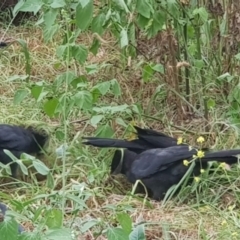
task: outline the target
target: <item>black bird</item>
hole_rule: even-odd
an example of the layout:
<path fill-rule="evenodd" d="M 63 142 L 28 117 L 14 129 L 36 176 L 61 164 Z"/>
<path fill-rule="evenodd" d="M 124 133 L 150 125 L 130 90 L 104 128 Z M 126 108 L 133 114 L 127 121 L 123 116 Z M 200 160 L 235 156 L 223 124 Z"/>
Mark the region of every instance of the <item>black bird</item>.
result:
<path fill-rule="evenodd" d="M 19 126 L 15 126 L 6 124 L 0 124 L 0 162 L 4 164 L 8 164 L 11 163 L 10 166 L 12 174 L 12 177 L 16 178 L 17 176 L 17 171 L 18 165 L 16 162 L 12 162 L 12 160 L 8 155 L 4 153 L 3 149 L 9 150 L 16 158 L 20 158 L 20 155 L 23 153 L 32 154 L 36 154 L 40 152 L 46 143 L 48 139 L 48 137 L 46 133 L 42 133 L 35 131 L 32 127 L 24 128 Z"/>
<path fill-rule="evenodd" d="M 195 154 L 196 156 L 198 150 L 194 148 L 192 149 L 186 144 L 178 145 L 176 140 L 168 141 L 169 147 L 163 144 L 166 143 L 164 136 L 168 139 L 171 138 L 163 134 L 159 136 L 164 138 L 155 139 L 159 148 L 148 147 L 154 145 L 153 139 L 150 136 L 155 136 L 155 131 L 151 130 L 145 130 L 144 134 L 140 135 L 141 133 L 138 131 L 139 140 L 143 140 L 144 144 L 137 141 L 133 142 L 134 140 L 130 142 L 123 140 L 92 138 L 83 138 L 88 141 L 82 143 L 99 147 L 123 147 L 128 148 L 122 152 L 119 150 L 116 151 L 112 160 L 111 169 L 112 174 L 120 173 L 124 174 L 131 183 L 135 183 L 137 180 L 141 180 L 147 188 L 148 195 L 154 199 L 158 200 L 163 199 L 168 189 L 179 182 L 188 170 L 188 167 L 183 164 L 183 160 L 190 160 Z M 196 176 L 200 174 L 201 169 L 206 169 L 209 161 L 225 162 L 229 164 L 233 164 L 238 162 L 238 158 L 233 155 L 240 154 L 240 149 L 235 150 L 227 150 L 215 152 L 206 152 L 204 157 L 196 160 L 192 175 Z M 146 131 L 149 133 L 149 140 L 150 145 L 145 145 L 148 135 Z M 142 192 L 143 188 L 141 188 L 136 192 Z M 166 148 L 160 147 L 161 144 Z"/>
<path fill-rule="evenodd" d="M 8 209 L 6 205 L 2 203 L 0 203 L 0 223 L 4 221 L 4 219 L 6 212 Z M 18 232 L 19 234 L 23 232 L 24 230 L 24 229 L 19 223 L 18 226 Z"/>

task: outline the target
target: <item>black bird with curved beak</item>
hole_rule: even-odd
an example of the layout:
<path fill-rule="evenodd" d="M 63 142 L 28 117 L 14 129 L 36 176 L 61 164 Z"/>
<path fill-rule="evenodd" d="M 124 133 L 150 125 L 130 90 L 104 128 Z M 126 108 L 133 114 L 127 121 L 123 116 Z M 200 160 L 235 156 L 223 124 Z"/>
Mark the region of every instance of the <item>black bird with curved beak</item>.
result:
<path fill-rule="evenodd" d="M 19 126 L 15 126 L 6 124 L 0 124 L 0 163 L 7 164 L 11 163 L 10 166 L 12 174 L 12 177 L 16 178 L 17 174 L 18 164 L 11 159 L 3 150 L 9 150 L 16 158 L 20 158 L 22 153 L 33 154 L 37 154 L 41 152 L 45 145 L 48 140 L 48 136 L 46 133 L 42 133 L 35 131 L 32 127 L 24 128 Z"/>
<path fill-rule="evenodd" d="M 86 140 L 83 144 L 101 147 L 113 147 L 120 148 L 124 147 L 126 148 L 123 153 L 123 157 L 120 150 L 116 151 L 111 164 L 111 173 L 121 173 L 125 175 L 130 182 L 134 184 L 137 180 L 141 180 L 146 187 L 149 196 L 156 200 L 160 200 L 163 199 L 166 193 L 171 186 L 179 183 L 188 170 L 188 167 L 183 164 L 184 159 L 190 161 L 193 157 L 193 155 L 197 155 L 198 150 L 185 144 L 177 145 L 177 140 L 160 133 L 150 130 L 141 129 L 137 131 L 138 139 L 132 141 L 98 138 L 83 138 Z M 206 169 L 209 161 L 225 162 L 229 164 L 233 164 L 238 162 L 238 158 L 234 155 L 240 154 L 240 149 L 234 150 L 226 150 L 215 152 L 205 152 L 203 157 L 201 159 L 197 158 L 195 161 L 195 165 L 193 169 L 192 175 L 198 176 L 202 169 Z"/>

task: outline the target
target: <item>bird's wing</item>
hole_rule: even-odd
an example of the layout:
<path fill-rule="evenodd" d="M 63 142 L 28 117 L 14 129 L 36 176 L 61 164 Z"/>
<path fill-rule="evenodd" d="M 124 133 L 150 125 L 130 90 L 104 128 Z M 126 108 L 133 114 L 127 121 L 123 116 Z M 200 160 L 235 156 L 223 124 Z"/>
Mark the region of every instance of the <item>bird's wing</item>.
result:
<path fill-rule="evenodd" d="M 137 135 L 144 135 L 159 136 L 168 137 L 172 138 L 171 137 L 161 132 L 156 131 L 151 129 L 143 129 L 137 126 L 134 126 L 135 130 L 137 131 Z"/>
<path fill-rule="evenodd" d="M 131 170 L 131 172 L 135 175 L 136 179 L 140 179 L 151 176 L 152 175 L 157 172 L 162 171 L 169 167 L 172 163 L 179 161 L 183 161 L 183 160 L 192 158 L 192 156 L 198 152 L 194 149 L 189 150 L 189 146 L 175 146 L 171 147 L 162 149 L 153 149 L 147 150 L 140 154 L 136 156 L 136 158 L 132 165 Z"/>

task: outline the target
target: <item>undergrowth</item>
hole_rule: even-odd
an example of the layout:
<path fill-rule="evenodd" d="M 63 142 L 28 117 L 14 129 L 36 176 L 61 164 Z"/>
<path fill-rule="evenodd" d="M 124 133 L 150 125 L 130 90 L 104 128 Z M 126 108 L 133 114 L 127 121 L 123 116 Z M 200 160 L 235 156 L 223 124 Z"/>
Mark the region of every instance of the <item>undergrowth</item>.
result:
<path fill-rule="evenodd" d="M 8 48 L 0 50 L 0 90 L 1 96 L 0 123 L 32 125 L 46 130 L 51 137 L 47 152 L 41 159 L 45 165 L 32 167 L 27 176 L 22 176 L 20 186 L 2 176 L 3 180 L 0 193 L 1 202 L 7 203 L 13 211 L 9 213 L 0 231 L 6 239 L 140 239 L 238 239 L 240 234 L 238 217 L 239 201 L 239 167 L 235 166 L 229 171 L 217 165 L 214 173 L 209 176 L 206 170 L 199 179 L 181 189 L 177 196 L 167 201 L 157 202 L 132 194 L 132 188 L 122 176 L 116 177 L 109 176 L 109 167 L 113 151 L 105 149 L 101 150 L 81 145 L 81 136 L 100 136 L 104 137 L 133 138 L 132 126 L 150 127 L 176 137 L 181 136 L 189 143 L 194 145 L 198 136 L 202 135 L 207 140 L 203 143 L 210 148 L 223 149 L 239 147 L 239 100 L 238 71 L 239 51 L 235 43 L 238 38 L 232 34 L 236 28 L 234 14 L 234 5 L 225 0 L 219 5 L 206 5 L 201 1 L 160 1 L 96 1 L 55 1 L 28 0 L 19 2 L 14 9 L 14 14 L 19 11 L 39 13 L 37 24 L 29 23 L 16 27 L 6 24 L 2 36 L 11 40 Z M 23 225 L 26 232 L 20 235 L 10 230 L 16 223 L 11 216 Z"/>

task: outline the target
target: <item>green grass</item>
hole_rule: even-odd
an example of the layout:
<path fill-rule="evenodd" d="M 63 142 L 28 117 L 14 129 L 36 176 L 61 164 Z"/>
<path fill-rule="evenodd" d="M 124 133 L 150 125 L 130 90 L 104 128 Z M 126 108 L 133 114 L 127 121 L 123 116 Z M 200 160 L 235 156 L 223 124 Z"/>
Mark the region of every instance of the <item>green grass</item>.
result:
<path fill-rule="evenodd" d="M 239 227 L 239 167 L 235 167 L 230 171 L 218 170 L 214 175 L 203 177 L 198 185 L 200 191 L 196 187 L 196 183 L 183 189 L 178 196 L 165 203 L 149 201 L 144 205 L 143 198 L 131 196 L 131 187 L 120 177 L 113 178 L 109 176 L 109 166 L 112 154 L 109 150 L 97 150 L 90 147 L 81 146 L 81 137 L 95 134 L 96 130 L 85 118 L 89 119 L 90 115 L 85 116 L 80 110 L 73 109 L 69 118 L 62 122 L 59 117 L 50 118 L 43 113 L 41 103 L 30 97 L 24 100 L 19 104 L 14 104 L 14 95 L 19 88 L 24 89 L 36 82 L 43 80 L 50 85 L 56 76 L 67 69 L 66 63 L 60 62 L 54 52 L 60 39 L 55 39 L 54 43 L 44 44 L 41 30 L 33 27 L 26 28 L 19 27 L 10 29 L 7 34 L 14 38 L 22 38 L 27 42 L 31 56 L 32 75 L 30 84 L 18 78 L 11 82 L 11 77 L 17 75 L 25 75 L 25 59 L 20 47 L 16 42 L 7 48 L 0 51 L 0 100 L 1 104 L 0 113 L 0 123 L 33 125 L 46 129 L 51 137 L 48 149 L 48 154 L 42 159 L 51 170 L 50 176 L 43 181 L 39 182 L 34 175 L 23 182 L 20 188 L 5 183 L 1 185 L 0 197 L 2 202 L 6 202 L 13 209 L 16 219 L 23 224 L 27 232 L 33 232 L 39 236 L 46 230 L 45 226 L 54 226 L 54 221 L 49 217 L 52 213 L 57 223 L 63 221 L 64 226 L 71 229 L 75 235 L 72 239 L 106 239 L 106 230 L 119 225 L 118 213 L 127 212 L 135 226 L 141 222 L 145 223 L 146 235 L 148 239 L 239 239 L 240 232 Z M 144 101 L 143 107 L 149 117 L 143 118 L 137 117 L 133 118 L 136 124 L 150 126 L 176 136 L 184 135 L 192 144 L 196 137 L 191 134 L 187 134 L 188 130 L 199 132 L 204 132 L 204 125 L 201 119 L 196 117 L 189 121 L 185 121 L 181 127 L 184 131 L 176 130 L 175 125 L 179 125 L 171 105 L 160 106 L 161 100 L 153 101 L 153 95 L 158 84 L 157 78 L 145 85 L 138 80 L 139 69 L 134 61 L 131 71 L 123 71 L 122 67 L 110 67 L 90 76 L 91 84 L 95 84 L 101 79 L 107 79 L 118 78 L 123 94 L 121 98 L 102 97 L 102 102 L 108 104 L 131 104 Z M 220 135 L 216 122 L 223 121 L 218 113 L 220 107 L 214 110 L 209 124 L 211 129 L 206 144 L 218 149 L 238 147 L 238 139 L 235 135 L 235 128 L 228 124 L 228 132 Z M 117 49 L 113 52 L 111 46 L 103 46 L 98 56 L 90 56 L 86 64 L 98 64 L 119 59 L 119 54 Z M 63 157 L 64 161 L 56 156 L 56 150 L 64 143 L 68 144 L 67 155 Z M 117 124 L 117 120 L 111 119 L 111 125 L 119 137 L 123 137 L 125 129 Z M 71 62 L 71 70 L 80 72 L 84 70 L 75 63 Z M 86 35 L 81 39 L 87 46 L 90 37 Z M 123 117 L 126 122 L 130 122 L 126 113 Z M 149 116 L 162 121 L 152 120 Z M 60 217 L 64 211 L 63 219 Z"/>

